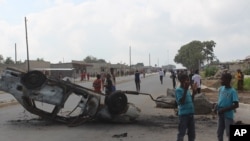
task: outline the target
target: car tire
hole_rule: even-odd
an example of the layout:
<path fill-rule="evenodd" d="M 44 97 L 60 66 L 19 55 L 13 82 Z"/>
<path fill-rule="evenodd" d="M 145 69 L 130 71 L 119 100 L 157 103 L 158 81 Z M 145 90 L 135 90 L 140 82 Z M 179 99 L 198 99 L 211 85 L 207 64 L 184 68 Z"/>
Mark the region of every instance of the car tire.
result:
<path fill-rule="evenodd" d="M 114 92 L 108 96 L 107 97 L 106 103 L 108 107 L 109 112 L 112 114 L 120 114 L 124 112 L 127 107 L 127 101 L 128 103 L 127 96 L 125 95 L 126 94 L 119 91 L 115 91 L 117 92 Z"/>
<path fill-rule="evenodd" d="M 31 71 L 25 74 L 21 77 L 21 83 L 28 89 L 35 89 L 40 87 L 44 84 L 47 79 L 45 75 L 42 72 L 38 71 Z"/>

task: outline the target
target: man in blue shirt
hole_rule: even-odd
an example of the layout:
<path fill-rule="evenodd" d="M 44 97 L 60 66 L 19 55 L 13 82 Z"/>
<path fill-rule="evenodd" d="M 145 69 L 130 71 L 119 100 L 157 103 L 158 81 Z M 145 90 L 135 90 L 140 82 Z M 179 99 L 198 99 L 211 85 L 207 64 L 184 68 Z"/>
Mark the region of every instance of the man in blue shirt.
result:
<path fill-rule="evenodd" d="M 229 128 L 231 124 L 234 124 L 234 120 L 233 122 L 234 116 L 234 110 L 239 107 L 238 101 L 239 103 L 237 91 L 233 88 L 230 85 L 232 77 L 231 74 L 227 73 L 226 73 L 222 75 L 221 80 L 221 86 L 219 89 L 218 102 L 217 106 L 218 116 L 218 124 L 217 135 L 218 141 L 223 141 L 223 136 L 225 128 L 227 137 L 229 137 Z"/>
<path fill-rule="evenodd" d="M 193 92 L 192 96 L 191 93 L 189 89 L 190 84 L 190 80 L 187 74 L 181 74 L 179 78 L 180 82 L 180 87 L 178 87 L 175 91 L 176 101 L 178 105 L 178 109 L 179 123 L 178 128 L 177 141 L 183 141 L 183 139 L 186 133 L 186 129 L 188 132 L 188 141 L 194 141 L 195 139 L 195 130 L 194 111 L 194 105 L 193 103 L 194 97 L 197 92 L 197 86 L 196 82 L 192 87 Z"/>

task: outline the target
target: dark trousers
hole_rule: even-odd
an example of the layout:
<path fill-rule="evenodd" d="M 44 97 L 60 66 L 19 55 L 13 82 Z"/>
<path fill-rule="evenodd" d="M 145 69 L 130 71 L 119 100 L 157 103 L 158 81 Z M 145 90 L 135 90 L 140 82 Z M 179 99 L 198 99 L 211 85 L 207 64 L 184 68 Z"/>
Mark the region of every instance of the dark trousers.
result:
<path fill-rule="evenodd" d="M 237 87 L 238 90 L 243 90 L 243 80 L 238 80 Z"/>
<path fill-rule="evenodd" d="M 140 90 L 140 81 L 135 81 L 136 89 L 138 93 Z"/>
<path fill-rule="evenodd" d="M 198 94 L 201 93 L 201 88 L 197 88 L 197 92 Z"/>
<path fill-rule="evenodd" d="M 174 90 L 176 87 L 176 79 L 174 78 L 172 79 L 173 85 Z"/>
<path fill-rule="evenodd" d="M 226 134 L 228 138 L 228 141 L 229 141 L 230 125 L 233 125 L 234 123 L 233 119 L 231 119 L 224 117 L 224 114 L 220 114 L 219 116 L 218 114 L 218 120 L 217 131 L 217 135 L 218 141 L 223 141 L 224 130 L 226 130 Z"/>
<path fill-rule="evenodd" d="M 195 123 L 193 114 L 189 114 L 191 115 L 183 115 L 179 116 L 179 124 L 178 128 L 177 141 L 183 141 L 184 139 L 185 134 L 186 136 L 186 132 L 187 130 L 188 140 L 189 141 L 194 141 L 195 139 Z"/>
<path fill-rule="evenodd" d="M 163 83 L 163 76 L 160 76 L 160 79 L 162 85 Z"/>

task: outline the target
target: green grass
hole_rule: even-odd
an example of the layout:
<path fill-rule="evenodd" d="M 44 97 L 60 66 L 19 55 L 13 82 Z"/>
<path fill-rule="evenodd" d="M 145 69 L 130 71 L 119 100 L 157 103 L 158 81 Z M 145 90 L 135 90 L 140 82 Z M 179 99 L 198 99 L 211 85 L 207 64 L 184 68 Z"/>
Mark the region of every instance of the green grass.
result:
<path fill-rule="evenodd" d="M 200 71 L 200 75 L 202 79 L 205 79 L 206 78 L 205 73 L 205 71 Z"/>
<path fill-rule="evenodd" d="M 245 78 L 244 80 L 244 84 L 243 89 L 249 91 L 250 89 L 250 78 Z M 237 81 L 235 78 L 233 81 L 233 86 L 236 90 L 237 88 Z"/>
<path fill-rule="evenodd" d="M 250 90 L 250 78 L 245 78 L 244 81 L 244 90 Z"/>

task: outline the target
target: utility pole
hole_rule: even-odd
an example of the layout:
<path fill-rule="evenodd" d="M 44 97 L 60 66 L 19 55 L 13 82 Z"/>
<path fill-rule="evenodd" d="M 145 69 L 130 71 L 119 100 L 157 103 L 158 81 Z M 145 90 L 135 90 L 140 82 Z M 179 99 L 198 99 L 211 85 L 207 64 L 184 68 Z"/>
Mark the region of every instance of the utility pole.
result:
<path fill-rule="evenodd" d="M 131 70 L 131 45 L 129 48 L 129 52 L 130 64 L 130 72 Z"/>
<path fill-rule="evenodd" d="M 167 62 L 169 66 L 169 49 L 168 51 L 167 49 L 168 56 L 167 54 L 168 58 L 167 60 L 168 60 Z"/>
<path fill-rule="evenodd" d="M 159 59 L 158 57 L 157 62 L 158 68 L 159 66 Z"/>
<path fill-rule="evenodd" d="M 151 64 L 150 53 L 149 54 L 149 66 L 151 66 Z"/>
<path fill-rule="evenodd" d="M 15 44 L 15 64 L 17 64 L 17 54 L 16 43 Z"/>
<path fill-rule="evenodd" d="M 29 55 L 28 42 L 27 28 L 27 20 L 25 16 L 25 28 L 26 36 L 26 40 L 27 54 L 27 59 L 28 73 L 30 69 L 29 59 Z"/>

